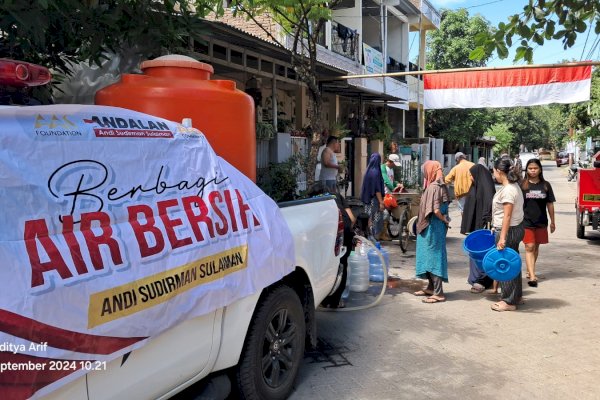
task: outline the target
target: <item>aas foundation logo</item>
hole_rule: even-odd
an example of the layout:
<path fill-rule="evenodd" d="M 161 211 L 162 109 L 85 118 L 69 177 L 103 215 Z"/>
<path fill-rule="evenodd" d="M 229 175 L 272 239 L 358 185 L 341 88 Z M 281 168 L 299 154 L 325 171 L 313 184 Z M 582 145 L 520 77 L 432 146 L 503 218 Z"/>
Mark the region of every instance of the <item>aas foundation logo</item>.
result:
<path fill-rule="evenodd" d="M 34 127 L 34 131 L 37 137 L 46 137 L 81 136 L 83 135 L 82 131 L 78 129 L 78 125 L 72 121 L 68 119 L 66 115 L 61 116 L 56 114 L 46 115 L 38 114 L 35 118 Z"/>

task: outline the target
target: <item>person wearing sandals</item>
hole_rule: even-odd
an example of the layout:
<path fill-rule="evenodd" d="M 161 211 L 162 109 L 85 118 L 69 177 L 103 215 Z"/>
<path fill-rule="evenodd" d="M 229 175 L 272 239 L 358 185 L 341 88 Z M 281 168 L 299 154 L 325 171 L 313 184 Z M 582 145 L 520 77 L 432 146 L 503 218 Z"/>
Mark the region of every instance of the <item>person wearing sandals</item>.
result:
<path fill-rule="evenodd" d="M 552 234 L 556 229 L 555 222 L 554 207 L 555 197 L 550 183 L 545 180 L 543 176 L 543 171 L 541 163 L 538 159 L 531 159 L 526 163 L 525 174 L 525 178 L 521 185 L 524 197 L 524 220 L 525 234 L 523 241 L 525 245 L 526 255 L 525 259 L 527 268 L 528 278 L 528 285 L 532 287 L 537 287 L 537 277 L 535 271 L 535 266 L 539 252 L 539 244 L 548 244 L 548 224 Z M 550 217 L 550 225 L 548 222 L 548 213 Z"/>
<path fill-rule="evenodd" d="M 477 164 L 472 166 L 469 170 L 473 184 L 471 186 L 467 195 L 461 222 L 461 234 L 468 234 L 474 231 L 482 229 L 489 229 L 492 218 L 492 202 L 495 191 L 495 186 L 487 166 L 481 164 Z M 469 260 L 469 273 L 468 282 L 471 286 L 470 292 L 474 293 L 481 293 L 492 287 L 494 281 L 483 272 L 470 257 Z"/>
<path fill-rule="evenodd" d="M 522 191 L 518 183 L 520 179 L 515 171 L 511 160 L 507 158 L 500 158 L 495 163 L 493 172 L 496 180 L 501 186 L 494 195 L 492 207 L 492 223 L 495 234 L 496 245 L 498 250 L 502 250 L 508 247 L 519 252 L 519 244 L 524 236 L 523 220 L 524 216 L 523 206 L 524 202 Z M 522 275 L 520 271 L 518 276 L 509 281 L 500 282 L 501 292 L 501 300 L 490 307 L 495 311 L 514 311 L 521 302 L 522 294 Z"/>
<path fill-rule="evenodd" d="M 368 239 L 374 242 L 379 236 L 383 229 L 383 212 L 385 209 L 383 198 L 384 194 L 384 183 L 380 168 L 381 162 L 381 155 L 377 152 L 371 154 L 365 174 L 363 178 L 363 182 L 361 190 L 361 199 L 364 205 L 364 212 L 369 215 L 369 235 Z"/>
<path fill-rule="evenodd" d="M 443 290 L 443 282 L 448 282 L 448 269 L 446 247 L 446 234 L 450 220 L 447 215 L 449 202 L 449 193 L 443 179 L 441 164 L 437 161 L 429 160 L 423 164 L 424 184 L 424 190 L 420 202 L 419 215 L 417 223 L 416 266 L 416 277 L 429 280 L 427 288 L 414 293 L 418 296 L 429 296 L 422 300 L 426 303 L 438 303 L 446 300 Z"/>

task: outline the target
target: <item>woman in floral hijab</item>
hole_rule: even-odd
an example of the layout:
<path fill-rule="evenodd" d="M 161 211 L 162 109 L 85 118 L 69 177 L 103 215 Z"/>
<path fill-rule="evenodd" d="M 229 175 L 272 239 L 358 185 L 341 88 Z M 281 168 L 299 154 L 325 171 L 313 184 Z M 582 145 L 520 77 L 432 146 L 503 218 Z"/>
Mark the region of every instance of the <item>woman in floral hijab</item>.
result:
<path fill-rule="evenodd" d="M 416 277 L 428 280 L 428 287 L 415 293 L 418 296 L 429 296 L 422 301 L 426 303 L 433 303 L 442 302 L 446 300 L 443 290 L 442 282 L 448 282 L 448 275 L 446 245 L 446 234 L 449 221 L 448 215 L 449 196 L 448 191 L 443 179 L 442 167 L 438 161 L 431 160 L 423 163 L 424 183 L 424 190 L 420 203 L 419 215 L 417 225 L 416 270 Z"/>

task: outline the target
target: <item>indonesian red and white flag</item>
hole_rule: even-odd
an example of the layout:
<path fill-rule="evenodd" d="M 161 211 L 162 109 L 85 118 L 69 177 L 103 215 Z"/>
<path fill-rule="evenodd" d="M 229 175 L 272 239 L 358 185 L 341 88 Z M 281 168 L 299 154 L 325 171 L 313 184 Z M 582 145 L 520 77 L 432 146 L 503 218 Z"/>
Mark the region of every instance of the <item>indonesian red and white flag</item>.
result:
<path fill-rule="evenodd" d="M 514 69 L 475 71 L 429 74 L 424 76 L 424 109 L 472 108 L 529 106 L 556 103 L 574 103 L 590 100 L 591 78 L 591 66 L 569 67 L 526 68 Z"/>

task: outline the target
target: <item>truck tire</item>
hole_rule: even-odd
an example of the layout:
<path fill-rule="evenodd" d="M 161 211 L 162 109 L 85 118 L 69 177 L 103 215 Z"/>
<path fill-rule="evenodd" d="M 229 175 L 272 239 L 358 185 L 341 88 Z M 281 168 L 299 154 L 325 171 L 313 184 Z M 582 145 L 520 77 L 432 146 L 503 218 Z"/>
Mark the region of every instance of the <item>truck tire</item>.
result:
<path fill-rule="evenodd" d="M 278 286 L 267 295 L 258 305 L 251 323 L 237 370 L 237 380 L 240 398 L 252 400 L 275 400 L 286 399 L 292 390 L 304 353 L 305 338 L 306 332 L 303 308 L 297 293 L 287 286 Z"/>
<path fill-rule="evenodd" d="M 581 223 L 580 216 L 579 218 L 579 213 L 577 213 L 576 230 L 576 234 L 577 238 L 582 239 L 586 238 L 585 237 L 585 228 Z"/>

